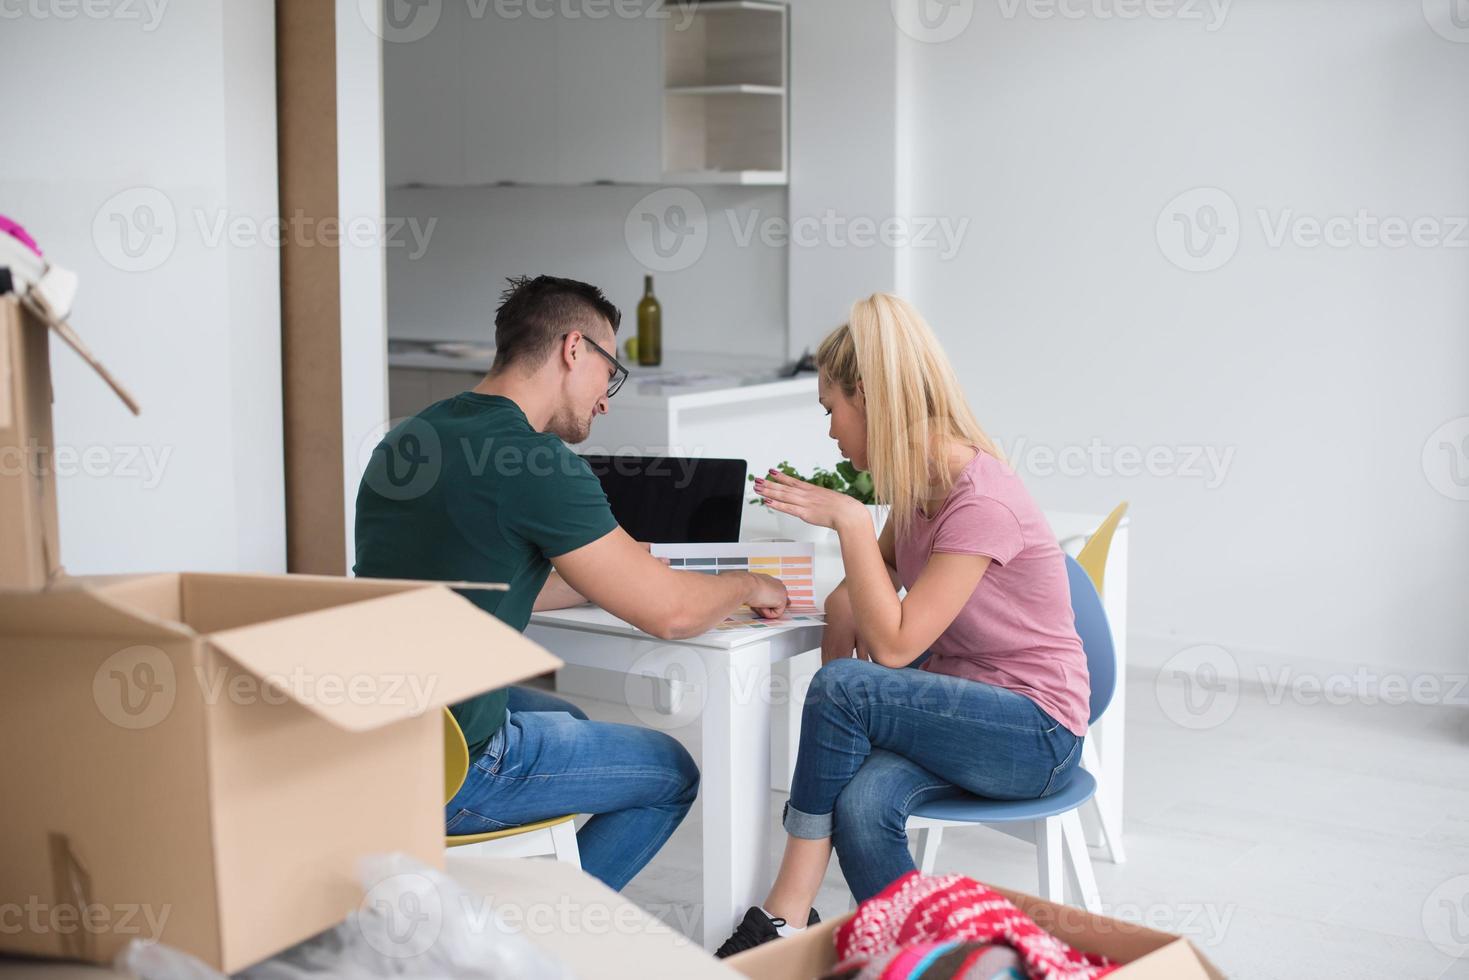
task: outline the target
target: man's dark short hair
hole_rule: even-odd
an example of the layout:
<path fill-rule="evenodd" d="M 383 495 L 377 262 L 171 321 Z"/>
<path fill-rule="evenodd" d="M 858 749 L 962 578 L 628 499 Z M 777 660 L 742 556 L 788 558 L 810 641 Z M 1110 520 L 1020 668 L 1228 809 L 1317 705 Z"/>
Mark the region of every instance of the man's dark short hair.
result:
<path fill-rule="evenodd" d="M 498 371 L 514 363 L 533 368 L 539 366 L 556 347 L 564 335 L 573 330 L 585 330 L 597 320 L 606 319 L 615 335 L 620 323 L 621 312 L 597 287 L 575 280 L 543 275 L 532 278 L 524 276 L 509 278 L 495 317 L 495 335 L 496 353 L 493 370 Z"/>

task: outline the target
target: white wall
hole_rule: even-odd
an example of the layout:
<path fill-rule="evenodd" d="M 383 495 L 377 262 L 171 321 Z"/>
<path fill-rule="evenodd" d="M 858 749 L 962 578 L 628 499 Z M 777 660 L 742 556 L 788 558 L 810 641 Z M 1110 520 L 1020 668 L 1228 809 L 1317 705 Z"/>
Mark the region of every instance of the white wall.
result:
<path fill-rule="evenodd" d="M 1045 461 L 1029 456 L 1028 486 L 1050 508 L 1101 510 L 1124 498 L 1134 503 L 1132 614 L 1135 657 L 1159 660 L 1194 642 L 1220 642 L 1243 663 L 1320 660 L 1449 673 L 1466 669 L 1469 503 L 1437 491 L 1432 481 L 1469 497 L 1440 445 L 1424 446 L 1441 423 L 1469 414 L 1469 238 L 1459 225 L 1469 212 L 1469 47 L 1431 31 L 1420 4 L 1387 0 L 1236 0 L 1218 30 L 1196 20 L 1099 18 L 1117 4 L 1067 2 L 1079 19 L 1030 15 L 1056 6 L 1006 0 L 973 6 L 973 20 L 956 38 L 935 44 L 902 38 L 903 104 L 911 115 L 912 210 L 972 218 L 962 250 L 951 262 L 919 249 L 908 253 L 912 298 L 932 321 L 957 364 L 978 414 L 1004 444 L 1181 450 L 1197 446 L 1235 454 L 1217 488 L 1191 475 L 1041 475 Z M 1270 246 L 1256 210 L 1324 219 L 1336 215 L 1443 219 L 1460 247 Z M 1169 200 L 1197 186 L 1216 188 L 1239 208 L 1237 253 L 1214 271 L 1185 272 L 1164 251 L 1186 262 Z M 1228 234 L 1206 258 L 1227 255 Z"/>
<path fill-rule="evenodd" d="M 635 307 L 642 294 L 644 270 L 651 271 L 662 308 L 664 351 L 730 352 L 780 359 L 785 355 L 786 249 L 762 242 L 758 230 L 786 216 L 785 188 L 704 186 L 688 189 L 618 186 L 539 186 L 390 189 L 387 201 L 389 218 L 415 222 L 426 247 L 418 248 L 406 224 L 401 247 L 388 248 L 388 331 L 394 338 L 453 339 L 493 343 L 493 315 L 507 276 L 545 273 L 581 279 L 602 287 L 623 312 L 622 339 L 636 332 Z M 663 214 L 669 203 L 685 207 L 683 213 L 706 229 L 706 235 L 669 240 L 668 272 L 647 268 L 635 250 L 642 242 L 641 213 Z"/>
<path fill-rule="evenodd" d="M 789 252 L 789 355 L 795 357 L 845 321 L 854 301 L 873 292 L 896 289 L 901 251 L 862 231 L 857 222 L 880 222 L 900 215 L 900 117 L 898 113 L 898 53 L 893 20 L 887 3 L 852 4 L 851 0 L 794 0 L 791 5 L 790 216 L 793 225 L 802 222 L 816 234 L 793 234 Z"/>
<path fill-rule="evenodd" d="M 0 26 L 0 89 L 9 92 L 4 153 L 0 153 L 0 210 L 27 226 L 51 259 L 80 273 L 81 291 L 71 322 L 140 400 L 144 414 L 134 419 L 67 348 L 52 346 L 57 446 L 93 450 L 93 471 L 62 476 L 59 489 L 63 562 L 72 573 L 162 569 L 284 570 L 280 390 L 278 254 L 273 247 L 215 234 L 233 221 L 249 236 L 277 211 L 273 6 L 269 0 L 196 0 L 190 3 L 119 5 L 10 5 Z M 119 222 L 129 222 L 133 256 L 124 253 Z M 115 11 L 112 17 L 90 18 L 88 10 Z"/>

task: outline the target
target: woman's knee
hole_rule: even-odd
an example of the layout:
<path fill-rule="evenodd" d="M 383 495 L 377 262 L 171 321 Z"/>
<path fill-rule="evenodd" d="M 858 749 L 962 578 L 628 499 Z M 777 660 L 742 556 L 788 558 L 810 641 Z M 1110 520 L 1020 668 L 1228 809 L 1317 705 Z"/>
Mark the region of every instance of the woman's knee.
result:
<path fill-rule="evenodd" d="M 860 691 L 873 685 L 874 681 L 873 669 L 874 665 L 867 661 L 850 658 L 845 658 L 827 662 L 813 675 L 804 704 L 808 710 L 816 706 L 834 703 L 851 703 Z"/>

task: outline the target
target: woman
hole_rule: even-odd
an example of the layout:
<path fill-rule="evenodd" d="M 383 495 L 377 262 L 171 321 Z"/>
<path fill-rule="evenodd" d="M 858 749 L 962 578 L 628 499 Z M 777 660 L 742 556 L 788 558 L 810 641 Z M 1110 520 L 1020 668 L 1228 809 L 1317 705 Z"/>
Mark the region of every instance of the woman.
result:
<path fill-rule="evenodd" d="M 914 807 L 937 798 L 967 793 L 998 799 L 1033 799 L 1056 792 L 1079 760 L 1088 717 L 1089 686 L 1084 653 L 1074 627 L 1064 557 L 1041 512 L 970 412 L 952 368 L 925 321 L 897 296 L 877 294 L 854 305 L 849 323 L 825 338 L 816 356 L 820 401 L 831 417 L 830 435 L 854 466 L 871 473 L 878 499 L 891 505 L 891 517 L 877 538 L 866 508 L 853 498 L 772 472 L 755 487 L 771 508 L 837 531 L 847 577 L 827 600 L 823 660 L 805 703 L 798 759 L 783 822 L 789 836 L 778 876 L 763 907 L 752 908 L 718 955 L 729 955 L 818 921 L 812 907 L 834 845 L 848 885 L 862 901 L 914 867 L 907 846 L 905 823 Z"/>

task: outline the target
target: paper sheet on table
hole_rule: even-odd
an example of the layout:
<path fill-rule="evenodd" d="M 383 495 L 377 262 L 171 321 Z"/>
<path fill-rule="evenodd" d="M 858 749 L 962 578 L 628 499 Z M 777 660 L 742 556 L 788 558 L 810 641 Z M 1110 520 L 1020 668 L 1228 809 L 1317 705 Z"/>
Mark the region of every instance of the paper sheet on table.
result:
<path fill-rule="evenodd" d="M 652 544 L 651 549 L 653 556 L 668 559 L 670 566 L 678 570 L 715 574 L 727 571 L 747 571 L 774 576 L 784 582 L 790 602 L 786 616 L 778 620 L 763 620 L 748 609 L 742 609 L 714 628 L 718 631 L 737 629 L 758 629 L 787 626 L 793 623 L 825 623 L 815 605 L 815 561 L 814 544 L 810 542 L 731 542 L 725 543 L 675 544 Z"/>

